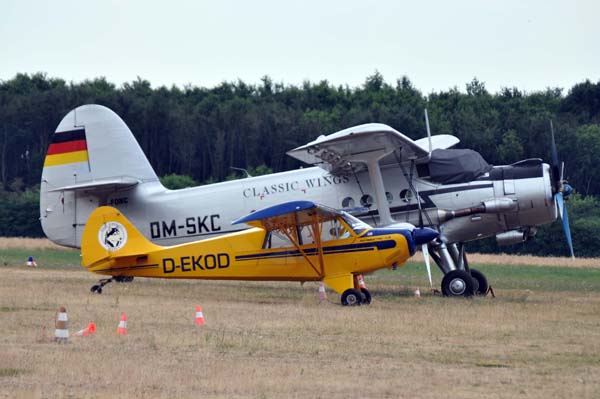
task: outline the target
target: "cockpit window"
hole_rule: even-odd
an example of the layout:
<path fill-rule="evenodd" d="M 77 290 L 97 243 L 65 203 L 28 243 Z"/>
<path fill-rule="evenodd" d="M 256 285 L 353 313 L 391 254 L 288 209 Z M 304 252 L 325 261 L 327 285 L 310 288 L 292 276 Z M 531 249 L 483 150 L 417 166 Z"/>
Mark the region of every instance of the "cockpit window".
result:
<path fill-rule="evenodd" d="M 267 231 L 263 245 L 263 249 L 279 248 L 283 248 L 292 247 L 293 244 L 285 235 L 278 231 L 274 230 L 275 231 Z"/>
<path fill-rule="evenodd" d="M 371 227 L 366 223 L 365 223 L 359 219 L 345 212 L 342 212 L 342 217 L 346 223 L 350 226 L 355 233 L 356 235 L 360 235 L 362 232 Z"/>

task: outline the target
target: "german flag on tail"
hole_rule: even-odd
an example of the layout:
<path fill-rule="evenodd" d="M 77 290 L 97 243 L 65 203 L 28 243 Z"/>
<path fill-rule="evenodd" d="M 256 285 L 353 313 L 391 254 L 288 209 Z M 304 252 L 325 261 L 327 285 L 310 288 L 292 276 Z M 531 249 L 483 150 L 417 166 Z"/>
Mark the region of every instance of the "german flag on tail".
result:
<path fill-rule="evenodd" d="M 89 159 L 85 132 L 85 128 L 76 130 L 55 133 L 48 149 L 44 164 L 44 167 L 56 166 L 80 162 L 87 162 Z"/>

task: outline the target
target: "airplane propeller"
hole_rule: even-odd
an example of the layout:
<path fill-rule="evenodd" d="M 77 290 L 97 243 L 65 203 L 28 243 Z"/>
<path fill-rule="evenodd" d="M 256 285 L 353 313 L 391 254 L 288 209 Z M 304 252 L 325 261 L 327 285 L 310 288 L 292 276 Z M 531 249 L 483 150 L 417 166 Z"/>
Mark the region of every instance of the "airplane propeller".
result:
<path fill-rule="evenodd" d="M 424 259 L 427 271 L 430 287 L 433 289 L 432 277 L 431 272 L 430 260 L 428 248 L 428 243 L 422 244 L 422 252 Z M 431 157 L 432 145 L 431 133 L 430 129 L 427 109 L 425 107 L 424 111 L 424 115 L 429 144 L 429 153 Z M 423 228 L 423 212 L 421 206 L 420 198 L 417 191 L 414 189 L 419 211 L 419 223 L 421 228 Z"/>
<path fill-rule="evenodd" d="M 428 244 L 426 243 L 422 245 L 422 252 L 426 266 L 428 276 L 431 289 L 432 287 L 433 289 L 432 277 L 431 273 L 430 260 L 428 248 Z"/>
<path fill-rule="evenodd" d="M 559 162 L 555 140 L 552 121 L 550 121 L 551 135 L 552 139 L 551 144 L 551 153 L 552 163 L 551 167 L 552 171 L 552 185 L 554 193 L 554 199 L 560 219 L 561 219 L 563 228 L 572 259 L 574 257 L 574 253 L 568 215 L 565 199 L 573 192 L 573 189 L 564 178 L 564 164 Z"/>

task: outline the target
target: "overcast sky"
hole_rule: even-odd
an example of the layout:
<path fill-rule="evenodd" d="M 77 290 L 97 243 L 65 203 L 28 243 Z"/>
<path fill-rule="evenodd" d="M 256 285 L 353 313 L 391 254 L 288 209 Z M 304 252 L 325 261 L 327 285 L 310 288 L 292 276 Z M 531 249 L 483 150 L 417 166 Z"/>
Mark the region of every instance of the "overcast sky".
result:
<path fill-rule="evenodd" d="M 405 74 L 423 94 L 455 87 L 464 90 L 465 84 L 477 76 L 492 93 L 503 87 L 516 87 L 530 92 L 548 87 L 569 88 L 575 83 L 589 79 L 595 82 L 600 80 L 600 0 L 531 0 L 373 1 L 312 1 L 259 0 L 245 1 L 213 0 L 209 1 L 91 0 L 62 1 L 0 0 L 0 80 L 12 79 L 16 73 L 46 72 L 50 76 L 76 82 L 101 76 L 118 85 L 140 77 L 150 81 L 154 87 L 189 84 L 211 88 L 223 81 L 243 80 L 248 83 L 257 83 L 264 74 L 284 84 L 300 84 L 306 80 L 317 82 L 325 79 L 334 84 L 361 85 L 367 76 L 379 71 L 390 84 Z"/>

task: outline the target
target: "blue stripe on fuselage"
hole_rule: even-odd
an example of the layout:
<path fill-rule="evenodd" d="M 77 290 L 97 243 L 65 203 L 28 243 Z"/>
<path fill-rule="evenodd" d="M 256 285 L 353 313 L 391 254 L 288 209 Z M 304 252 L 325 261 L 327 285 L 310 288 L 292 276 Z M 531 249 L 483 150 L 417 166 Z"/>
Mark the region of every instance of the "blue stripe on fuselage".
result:
<path fill-rule="evenodd" d="M 416 246 L 410 230 L 403 229 L 385 228 L 375 228 L 370 230 L 366 233 L 365 237 L 370 237 L 396 234 L 404 236 L 407 242 L 409 250 L 410 255 L 413 256 L 416 250 Z"/>
<path fill-rule="evenodd" d="M 397 245 L 394 240 L 384 240 L 386 241 L 360 243 L 354 244 L 324 247 L 323 248 L 324 255 L 345 252 L 353 252 L 372 251 L 376 249 L 381 250 L 393 248 Z M 268 253 L 260 253 L 236 256 L 236 260 L 240 261 L 245 260 L 262 259 L 288 257 L 302 256 L 299 250 L 288 250 L 284 251 L 280 251 Z M 303 250 L 306 255 L 312 256 L 317 254 L 317 249 L 313 247 L 314 248 L 308 248 Z"/>

